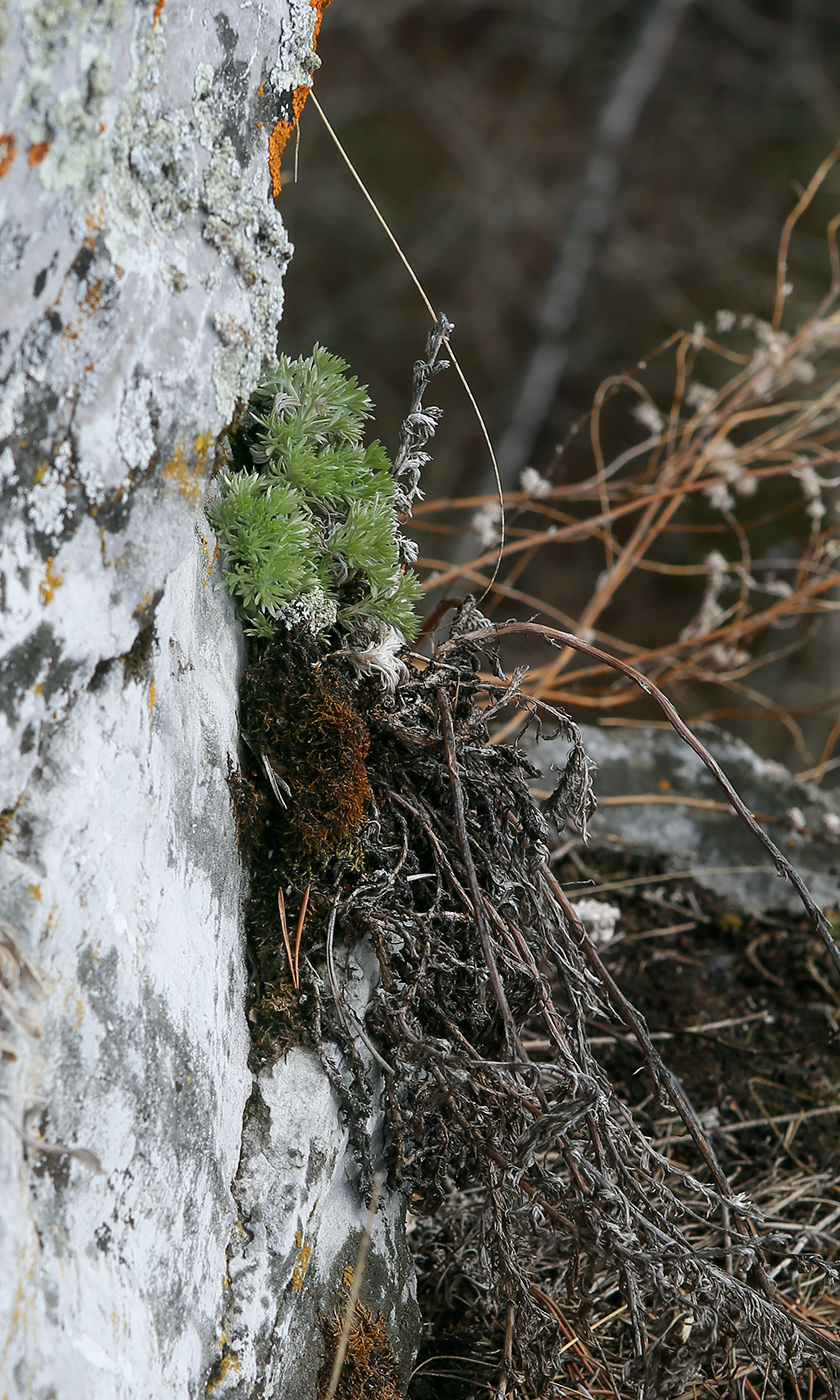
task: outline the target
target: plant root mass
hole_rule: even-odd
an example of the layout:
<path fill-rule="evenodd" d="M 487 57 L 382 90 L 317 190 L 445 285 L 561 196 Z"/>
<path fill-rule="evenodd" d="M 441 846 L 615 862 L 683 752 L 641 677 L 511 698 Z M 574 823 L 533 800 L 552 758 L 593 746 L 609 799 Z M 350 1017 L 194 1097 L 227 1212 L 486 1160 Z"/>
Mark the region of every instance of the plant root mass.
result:
<path fill-rule="evenodd" d="M 551 863 L 552 828 L 571 822 L 584 837 L 593 806 L 590 767 L 571 719 L 519 691 L 520 675 L 506 676 L 485 622 L 468 599 L 431 658 L 412 657 L 408 677 L 389 695 L 372 678 L 356 680 L 342 656 L 295 633 L 258 644 L 241 693 L 247 764 L 230 778 L 241 846 L 251 877 L 248 923 L 254 1061 L 266 1064 L 296 1042 L 315 1048 L 340 1097 L 367 1190 L 374 1174 L 363 1127 L 378 1100 L 387 1112 L 389 1185 L 407 1194 L 427 1337 L 409 1396 L 549 1396 L 834 1396 L 840 1394 L 840 1345 L 832 1226 L 840 1214 L 828 1123 L 806 1109 L 833 1103 L 827 1060 L 795 1035 L 793 1014 L 772 1011 L 776 994 L 792 997 L 779 923 L 740 920 L 686 884 L 656 897 L 630 896 L 621 935 L 601 950 L 591 942 L 564 890 L 581 869 Z M 540 806 L 530 791 L 539 772 L 519 744 L 489 743 L 493 720 L 518 705 L 570 741 L 569 757 L 552 796 Z M 840 1004 L 825 947 L 791 920 L 790 946 L 805 960 L 798 994 L 827 1006 L 820 1024 L 828 1046 Z M 364 949 L 378 965 L 364 1012 L 352 991 Z M 785 1035 L 775 1043 L 773 1014 L 783 1015 Z M 656 1021 L 653 1036 L 630 993 Z"/>

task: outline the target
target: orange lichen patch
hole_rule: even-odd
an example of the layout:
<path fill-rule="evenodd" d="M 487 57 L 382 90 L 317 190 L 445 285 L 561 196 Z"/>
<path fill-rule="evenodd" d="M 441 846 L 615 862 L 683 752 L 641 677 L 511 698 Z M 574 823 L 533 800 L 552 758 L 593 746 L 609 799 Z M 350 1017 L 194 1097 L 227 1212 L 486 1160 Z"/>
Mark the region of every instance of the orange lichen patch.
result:
<path fill-rule="evenodd" d="M 99 277 L 89 285 L 81 302 L 79 314 L 65 326 L 62 332 L 62 340 L 78 340 L 82 323 L 94 315 L 101 309 L 103 302 L 103 296 L 104 278 Z M 92 243 L 93 239 L 84 241 Z"/>
<path fill-rule="evenodd" d="M 81 304 L 82 314 L 86 316 L 90 316 L 96 314 L 101 308 L 103 299 L 102 296 L 102 290 L 104 282 L 104 278 L 97 278 L 87 289 Z"/>
<path fill-rule="evenodd" d="M 156 0 L 156 1 L 151 24 L 152 29 L 155 28 L 163 12 L 165 5 L 165 0 Z"/>
<path fill-rule="evenodd" d="M 311 89 L 311 83 L 299 85 L 292 94 L 292 120 L 282 119 L 276 123 L 270 135 L 268 144 L 269 170 L 271 176 L 273 197 L 278 198 L 282 187 L 280 170 L 282 154 L 291 136 L 297 125 Z M 316 48 L 324 12 L 332 0 L 310 0 L 310 6 L 316 13 L 312 41 L 313 53 Z M 258 95 L 262 96 L 263 90 L 261 84 Z M 310 80 L 313 75 L 310 71 Z"/>
<path fill-rule="evenodd" d="M 50 143 L 46 141 L 30 145 L 27 152 L 27 161 L 30 168 L 34 168 L 43 161 L 50 149 Z"/>
<path fill-rule="evenodd" d="M 45 606 L 51 602 L 55 595 L 56 590 L 61 586 L 64 580 L 64 575 L 56 572 L 54 568 L 54 558 L 50 557 L 47 561 L 45 575 L 40 584 L 39 590 L 41 601 Z"/>
<path fill-rule="evenodd" d="M 26 887 L 26 891 L 30 896 L 30 897 L 39 902 L 42 900 L 42 889 L 40 884 L 31 883 Z"/>
<path fill-rule="evenodd" d="M 196 459 L 192 465 L 187 460 L 184 444 L 180 442 L 175 445 L 171 456 L 163 468 L 162 474 L 167 491 L 173 490 L 178 492 L 189 506 L 197 508 L 200 498 L 204 463 L 206 459 L 206 451 L 202 456 L 197 445 L 203 440 L 199 437 L 196 441 Z"/>
<path fill-rule="evenodd" d="M 150 685 L 148 700 L 148 710 L 151 717 L 154 709 L 156 684 L 154 678 L 153 678 Z"/>
<path fill-rule="evenodd" d="M 281 174 L 281 157 L 297 124 L 311 89 L 309 85 L 303 84 L 295 89 L 292 96 L 293 117 L 291 121 L 282 119 L 276 123 L 268 139 L 269 169 L 272 182 L 272 191 L 275 198 L 279 195 L 282 187 Z"/>
<path fill-rule="evenodd" d="M 13 133 L 5 132 L 0 135 L 0 179 L 2 179 L 9 171 L 17 153 L 17 140 Z"/>
<path fill-rule="evenodd" d="M 264 94 L 264 87 L 262 83 L 258 86 L 257 95 L 258 97 L 262 97 Z"/>
<path fill-rule="evenodd" d="M 49 461 L 44 461 L 37 468 L 33 476 L 33 484 L 37 485 L 42 481 L 49 466 Z"/>
<path fill-rule="evenodd" d="M 85 221 L 86 226 L 89 232 L 92 233 L 104 231 L 107 225 L 104 202 L 99 200 L 92 207 L 86 216 Z"/>
<path fill-rule="evenodd" d="M 313 35 L 313 49 L 316 47 L 324 12 L 331 2 L 331 0 L 310 0 L 310 5 L 316 12 L 316 17 Z"/>

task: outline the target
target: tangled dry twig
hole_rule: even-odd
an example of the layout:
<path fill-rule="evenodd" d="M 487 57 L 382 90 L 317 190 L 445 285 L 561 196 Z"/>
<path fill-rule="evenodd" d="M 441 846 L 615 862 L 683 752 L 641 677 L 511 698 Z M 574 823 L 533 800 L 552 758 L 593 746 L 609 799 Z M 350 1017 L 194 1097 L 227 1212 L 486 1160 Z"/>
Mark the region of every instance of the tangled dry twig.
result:
<path fill-rule="evenodd" d="M 273 865 L 259 868 L 255 908 L 261 922 L 255 950 L 265 990 L 258 1007 L 297 1008 L 299 1032 L 319 1050 L 351 1123 L 364 1124 L 380 1083 L 388 1108 L 391 1180 L 410 1193 L 414 1215 L 446 1224 L 454 1192 L 458 1199 L 458 1244 L 446 1267 L 471 1315 L 498 1340 L 496 1394 L 567 1394 L 568 1331 L 597 1358 L 603 1384 L 650 1397 L 677 1396 L 703 1378 L 730 1376 L 745 1357 L 766 1368 L 771 1381 L 786 1374 L 819 1377 L 826 1395 L 840 1388 L 840 1343 L 783 1293 L 772 1277 L 774 1257 L 789 1246 L 729 1180 L 681 1083 L 667 1068 L 637 1013 L 591 943 L 548 865 L 549 827 L 529 788 L 537 772 L 519 747 L 488 743 L 488 719 L 512 704 L 521 703 L 538 729 L 540 710 L 504 672 L 495 649 L 501 635 L 466 605 L 428 663 L 416 658 L 409 677 L 388 697 L 363 680 L 355 699 L 369 737 L 366 764 L 374 813 L 355 850 L 302 873 L 271 843 Z M 683 1123 L 697 1158 L 691 1171 L 668 1158 L 646 1137 L 613 1087 L 592 1050 L 592 1023 L 625 1025 L 638 1040 L 655 1094 Z M 261 883 L 303 884 L 312 879 L 299 992 L 272 939 Z M 549 811 L 585 822 L 588 773 L 574 725 L 556 712 L 572 743 L 573 782 L 562 773 Z M 369 941 L 379 963 L 379 983 L 364 1014 L 352 1000 L 350 945 Z M 549 1246 L 564 1259 L 564 1311 L 533 1271 L 532 1261 Z M 251 780 L 265 795 L 268 826 L 290 820 L 258 768 Z M 617 1356 L 603 1352 L 600 1330 L 609 1317 L 623 1338 Z M 353 1134 L 368 1184 L 373 1176 L 363 1132 Z M 536 1029 L 544 1047 L 538 1060 L 529 1048 Z M 326 945 L 326 983 L 319 971 L 321 941 Z M 247 699 L 264 691 L 246 678 Z"/>

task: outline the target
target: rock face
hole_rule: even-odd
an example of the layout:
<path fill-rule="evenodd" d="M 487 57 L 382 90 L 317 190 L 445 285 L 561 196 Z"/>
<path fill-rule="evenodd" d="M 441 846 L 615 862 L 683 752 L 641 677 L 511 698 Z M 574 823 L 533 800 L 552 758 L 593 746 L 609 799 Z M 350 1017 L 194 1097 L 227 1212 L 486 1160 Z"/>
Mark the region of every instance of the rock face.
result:
<path fill-rule="evenodd" d="M 273 356 L 290 245 L 272 197 L 267 140 L 315 63 L 312 46 L 320 9 L 304 0 L 215 5 L 37 0 L 4 11 L 0 106 L 0 277 L 4 281 L 0 371 L 0 1234 L 5 1265 L 0 1290 L 0 1395 L 88 1400 L 232 1393 L 293 1398 L 316 1395 L 324 1319 L 342 1304 L 367 1212 L 336 1098 L 316 1057 L 299 1050 L 254 1081 L 249 1070 L 240 870 L 226 783 L 228 760 L 236 761 L 241 632 L 213 571 L 215 542 L 201 511 L 216 437 Z M 399 1202 L 385 1196 L 375 1227 L 363 1301 L 384 1315 L 409 1354 L 417 1320 Z"/>
<path fill-rule="evenodd" d="M 592 841 L 615 840 L 665 856 L 673 870 L 691 869 L 699 883 L 719 893 L 737 908 L 759 913 L 772 909 L 802 911 L 794 888 L 777 876 L 769 856 L 729 806 L 719 785 L 698 756 L 669 728 L 582 726 L 581 731 L 586 752 L 598 768 L 594 786 L 600 805 L 590 824 Z M 825 907 L 840 908 L 840 802 L 837 794 L 798 780 L 779 764 L 762 759 L 748 745 L 706 724 L 695 730 L 758 819 L 804 877 L 818 903 Z M 564 764 L 568 747 L 562 740 L 540 743 L 534 759 L 543 769 Z"/>

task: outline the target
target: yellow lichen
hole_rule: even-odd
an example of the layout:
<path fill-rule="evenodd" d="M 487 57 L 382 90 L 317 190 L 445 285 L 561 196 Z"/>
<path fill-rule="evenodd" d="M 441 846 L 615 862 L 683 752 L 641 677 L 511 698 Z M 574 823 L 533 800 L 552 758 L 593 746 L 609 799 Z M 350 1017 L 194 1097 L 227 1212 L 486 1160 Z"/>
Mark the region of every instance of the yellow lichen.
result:
<path fill-rule="evenodd" d="M 224 1381 L 231 1371 L 238 1371 L 241 1367 L 241 1359 L 237 1354 L 226 1349 L 224 1355 L 220 1358 L 206 1387 L 206 1395 L 211 1395 Z M 223 1339 L 221 1344 L 226 1347 L 227 1343 Z"/>
<path fill-rule="evenodd" d="M 311 1246 L 305 1242 L 302 1232 L 298 1230 L 295 1236 L 295 1245 L 299 1252 L 293 1273 L 293 1291 L 297 1292 L 302 1287 L 308 1268 L 312 1252 Z"/>
<path fill-rule="evenodd" d="M 213 437 L 207 433 L 201 433 L 196 436 L 194 445 L 195 449 L 196 469 L 203 471 L 206 466 L 210 451 L 213 445 Z"/>
<path fill-rule="evenodd" d="M 148 698 L 148 709 L 150 716 L 152 715 L 155 701 L 155 679 L 152 677 Z"/>
<path fill-rule="evenodd" d="M 202 581 L 202 592 L 204 592 L 212 574 L 216 563 L 219 557 L 219 544 L 217 540 L 211 557 L 208 544 L 205 535 L 201 534 L 200 540 L 207 566 L 206 572 Z"/>
<path fill-rule="evenodd" d="M 54 571 L 54 556 L 47 559 L 45 575 L 40 584 L 39 592 L 42 604 L 45 606 L 53 600 L 56 591 L 62 584 L 64 580 L 64 574 Z"/>
<path fill-rule="evenodd" d="M 196 507 L 200 499 L 203 473 L 212 439 L 207 434 L 200 434 L 195 441 L 195 460 L 191 465 L 187 459 L 185 445 L 181 442 L 176 443 L 171 456 L 164 466 L 162 473 L 167 491 L 174 490 L 192 507 Z"/>

